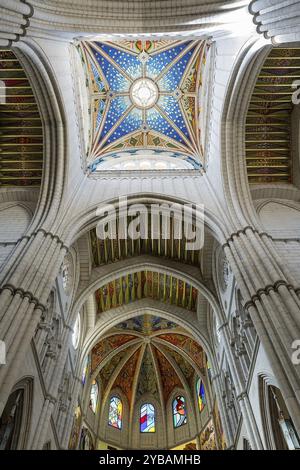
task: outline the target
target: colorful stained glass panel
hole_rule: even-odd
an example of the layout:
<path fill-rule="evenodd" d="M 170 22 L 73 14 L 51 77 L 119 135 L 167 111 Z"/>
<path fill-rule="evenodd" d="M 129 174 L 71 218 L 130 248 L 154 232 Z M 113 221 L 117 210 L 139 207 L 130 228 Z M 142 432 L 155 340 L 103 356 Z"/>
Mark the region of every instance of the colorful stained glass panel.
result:
<path fill-rule="evenodd" d="M 185 398 L 182 396 L 177 396 L 173 401 L 173 419 L 174 427 L 177 428 L 185 424 L 186 424 L 187 420 L 186 411 Z"/>
<path fill-rule="evenodd" d="M 143 405 L 142 404 L 140 415 L 140 431 L 144 433 L 154 433 L 155 431 L 155 410 L 153 405 L 148 403 Z"/>
<path fill-rule="evenodd" d="M 197 391 L 197 396 L 199 411 L 202 412 L 206 404 L 206 400 L 204 384 L 203 384 L 202 380 L 198 379 L 196 387 Z"/>
<path fill-rule="evenodd" d="M 122 427 L 122 418 L 123 408 L 122 401 L 117 397 L 112 397 L 110 401 L 109 411 L 109 415 L 108 424 L 113 427 L 117 429 L 121 429 Z"/>

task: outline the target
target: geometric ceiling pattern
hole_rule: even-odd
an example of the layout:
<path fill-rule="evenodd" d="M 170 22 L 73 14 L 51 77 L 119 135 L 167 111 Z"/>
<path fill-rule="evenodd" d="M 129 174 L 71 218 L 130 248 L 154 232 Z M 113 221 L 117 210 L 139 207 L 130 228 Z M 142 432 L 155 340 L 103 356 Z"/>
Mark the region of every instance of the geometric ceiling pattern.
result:
<path fill-rule="evenodd" d="M 129 41 L 116 42 L 82 42 L 79 48 L 87 79 L 90 104 L 90 140 L 87 158 L 91 172 L 111 160 L 118 158 L 130 160 L 134 154 L 137 159 L 142 156 L 137 150 L 147 150 L 152 159 L 163 162 L 164 151 L 168 158 L 172 157 L 185 162 L 187 168 L 200 168 L 203 156 L 200 140 L 199 119 L 199 90 L 201 85 L 205 52 L 205 41 L 173 41 L 163 40 L 151 41 L 147 40 Z"/>
<path fill-rule="evenodd" d="M 43 130 L 38 108 L 32 89 L 24 70 L 18 59 L 12 51 L 8 50 L 0 50 L 0 125 L 1 129 L 0 138 L 0 185 L 11 186 L 39 186 L 42 178 L 43 154 Z"/>
<path fill-rule="evenodd" d="M 198 369 L 204 376 L 206 369 L 206 356 L 200 345 L 187 335 L 184 329 L 173 323 L 156 316 L 146 314 L 121 323 L 110 330 L 105 337 L 91 351 L 91 373 L 97 371 L 104 393 L 116 388 L 121 389 L 131 405 L 145 393 L 149 393 L 159 401 L 166 402 L 175 387 L 184 388 L 184 384 L 192 388 L 195 375 L 199 375 Z"/>
<path fill-rule="evenodd" d="M 173 276 L 152 271 L 142 271 L 136 273 L 128 274 L 112 281 L 96 290 L 95 296 L 98 314 L 105 311 L 128 304 L 140 299 L 149 298 L 187 309 L 196 313 L 197 305 L 198 290 L 179 278 Z"/>
<path fill-rule="evenodd" d="M 292 101 L 292 93 L 296 90 L 292 88 L 293 81 L 300 78 L 300 48 L 276 48 L 271 50 L 263 65 L 256 82 L 252 95 L 248 110 L 246 122 L 246 140 L 245 145 L 248 176 L 250 183 L 292 182 L 291 150 L 291 114 L 294 108 Z"/>

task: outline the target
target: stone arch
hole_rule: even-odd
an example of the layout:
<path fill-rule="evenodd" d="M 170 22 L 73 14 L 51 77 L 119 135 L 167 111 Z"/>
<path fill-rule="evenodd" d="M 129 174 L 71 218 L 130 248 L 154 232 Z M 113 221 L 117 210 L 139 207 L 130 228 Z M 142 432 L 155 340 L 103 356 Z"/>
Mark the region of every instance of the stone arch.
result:
<path fill-rule="evenodd" d="M 286 450 L 290 448 L 284 435 L 286 431 L 279 425 L 279 420 L 288 424 L 289 432 L 287 433 L 289 436 L 288 441 L 293 441 L 295 448 L 300 449 L 300 441 L 295 429 L 277 380 L 275 376 L 267 372 L 262 371 L 258 375 L 258 380 L 259 402 L 265 440 L 267 449 L 272 450 Z"/>
<path fill-rule="evenodd" d="M 261 225 L 258 218 L 253 204 L 247 175 L 245 151 L 245 123 L 249 104 L 253 89 L 260 69 L 272 46 L 266 44 L 265 40 L 250 39 L 241 50 L 236 60 L 231 80 L 228 87 L 224 103 L 221 121 L 222 129 L 221 150 L 222 148 L 221 163 L 221 168 L 223 180 L 223 186 L 228 207 L 237 228 L 243 226 L 251 224 L 261 230 Z"/>
<path fill-rule="evenodd" d="M 62 198 L 63 186 L 62 184 L 65 171 L 65 157 L 64 159 L 66 145 L 65 138 L 65 116 L 56 77 L 55 76 L 46 56 L 40 47 L 33 40 L 27 39 L 26 42 L 18 42 L 13 49 L 29 77 L 36 99 L 40 113 L 43 127 L 44 145 L 44 152 L 43 173 L 41 189 L 36 210 L 30 228 L 32 232 L 41 224 L 50 218 L 49 223 L 53 221 Z"/>
<path fill-rule="evenodd" d="M 194 438 L 198 432 L 197 427 L 196 416 L 195 416 L 193 399 L 190 395 L 184 387 L 184 389 L 177 387 L 172 391 L 166 403 L 166 415 L 167 427 L 168 443 L 169 447 L 179 444 Z M 173 402 L 177 396 L 182 396 L 185 400 L 185 407 L 187 422 L 181 426 L 175 429 L 173 418 Z"/>
<path fill-rule="evenodd" d="M 16 383 L 12 389 L 0 419 L 1 438 L 0 445 L 0 449 L 24 449 L 28 448 L 28 443 L 31 421 L 33 402 L 33 377 L 24 377 Z"/>
<path fill-rule="evenodd" d="M 121 389 L 117 388 L 110 389 L 109 395 L 107 399 L 103 404 L 99 421 L 99 423 L 104 423 L 104 426 L 98 432 L 98 436 L 108 443 L 112 443 L 114 445 L 121 445 L 119 446 L 127 448 L 129 444 L 129 429 L 130 411 L 130 407 L 127 398 Z M 118 429 L 112 428 L 108 423 L 108 417 L 111 398 L 115 396 L 122 400 L 122 428 Z"/>
<path fill-rule="evenodd" d="M 164 411 L 161 407 L 160 402 L 154 398 L 151 394 L 147 393 L 138 399 L 135 403 L 135 408 L 131 425 L 132 427 L 132 443 L 131 441 L 132 448 L 144 449 L 147 448 L 159 448 L 163 449 L 166 445 L 166 432 L 164 415 Z M 152 433 L 146 434 L 141 433 L 140 428 L 140 414 L 142 405 L 146 403 L 150 403 L 154 406 L 155 414 L 155 434 L 153 437 Z"/>
<path fill-rule="evenodd" d="M 82 236 L 88 231 L 95 227 L 99 219 L 96 213 L 99 203 L 98 204 L 94 204 L 79 213 L 71 220 L 62 236 L 68 246 L 73 244 L 76 240 Z M 152 192 L 154 193 L 144 193 L 132 194 L 127 197 L 128 205 L 137 204 L 143 204 L 147 205 L 154 204 L 161 204 L 166 203 L 171 204 L 190 205 L 194 204 L 194 201 L 181 198 L 168 197 L 164 194 Z M 204 217 L 205 227 L 211 234 L 215 238 L 221 243 L 224 242 L 226 235 L 226 228 L 217 215 L 207 208 L 204 208 Z M 101 206 L 113 205 L 118 213 L 118 198 L 101 201 Z M 202 220 L 202 212 L 196 211 L 196 213 Z M 187 207 L 187 213 L 191 213 L 191 209 Z M 195 218 L 195 214 L 193 214 L 193 218 Z"/>
<path fill-rule="evenodd" d="M 194 402 L 195 410 L 195 415 L 198 426 L 200 431 L 203 426 L 207 422 L 213 407 L 213 403 L 211 403 L 211 399 L 210 395 L 209 390 L 208 378 L 197 374 L 195 374 L 193 380 L 192 398 Z M 204 386 L 205 391 L 206 403 L 205 408 L 200 412 L 198 404 L 197 389 L 197 384 L 198 380 L 201 380 Z"/>
<path fill-rule="evenodd" d="M 139 272 L 146 269 L 156 271 L 164 274 L 168 274 L 181 279 L 187 282 L 201 292 L 211 305 L 216 312 L 218 316 L 222 317 L 222 313 L 220 309 L 219 304 L 214 294 L 201 279 L 198 268 L 187 266 L 175 261 L 172 262 L 149 256 L 141 256 L 139 257 L 121 261 L 107 266 L 94 269 L 89 281 L 86 285 L 81 285 L 81 288 L 73 305 L 73 310 L 79 310 L 88 297 L 95 292 L 95 290 L 118 277 L 128 274 Z"/>
<path fill-rule="evenodd" d="M 44 236 L 48 231 L 52 232 L 59 208 L 62 201 L 63 191 L 63 180 L 65 176 L 66 166 L 65 152 L 66 148 L 65 116 L 59 89 L 52 69 L 43 51 L 34 40 L 27 38 L 26 41 L 20 41 L 14 45 L 13 51 L 22 65 L 30 81 L 40 114 L 43 128 L 43 154 L 44 152 L 42 183 L 39 195 L 35 194 L 37 200 L 34 215 L 26 231 L 18 245 L 3 268 L 1 275 L 5 281 L 16 268 L 20 259 L 26 252 L 31 241 L 30 237 L 42 228 Z"/>
<path fill-rule="evenodd" d="M 274 236 L 279 236 L 289 238 L 293 233 L 293 238 L 298 235 L 300 238 L 300 207 L 299 203 L 286 200 L 274 199 L 267 199 L 257 205 L 257 211 L 263 227 L 266 231 Z M 276 217 L 274 217 L 275 211 L 276 213 Z"/>

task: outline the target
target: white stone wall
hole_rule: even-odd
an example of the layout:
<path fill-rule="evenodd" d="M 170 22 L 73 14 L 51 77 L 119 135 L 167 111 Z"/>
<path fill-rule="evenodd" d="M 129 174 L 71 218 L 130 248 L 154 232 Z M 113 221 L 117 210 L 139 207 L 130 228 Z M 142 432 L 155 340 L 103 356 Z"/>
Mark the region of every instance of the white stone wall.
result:
<path fill-rule="evenodd" d="M 11 202 L 8 202 L 0 204 L 0 268 L 14 248 L 16 244 L 25 232 L 29 225 L 33 215 L 31 204 Z"/>

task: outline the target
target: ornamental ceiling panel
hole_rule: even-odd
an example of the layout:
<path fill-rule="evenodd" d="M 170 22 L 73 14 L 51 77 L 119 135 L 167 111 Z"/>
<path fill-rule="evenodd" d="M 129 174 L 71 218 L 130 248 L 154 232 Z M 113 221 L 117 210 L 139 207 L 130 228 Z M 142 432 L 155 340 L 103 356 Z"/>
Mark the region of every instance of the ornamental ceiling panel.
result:
<path fill-rule="evenodd" d="M 93 372 L 97 367 L 111 352 L 116 350 L 125 344 L 132 341 L 132 340 L 136 339 L 136 336 L 127 334 L 120 334 L 118 335 L 114 335 L 104 339 L 100 342 L 92 349 L 91 356 L 91 371 Z"/>
<path fill-rule="evenodd" d="M 292 95 L 295 89 L 293 85 L 300 75 L 300 48 L 276 48 L 272 49 L 265 60 L 258 76 L 248 109 L 245 134 L 246 136 L 245 145 L 248 176 L 250 183 L 269 183 L 292 182 L 292 114 L 295 107 L 292 100 Z"/>
<path fill-rule="evenodd" d="M 168 320 L 162 318 L 158 316 L 150 315 L 141 315 L 125 321 L 117 325 L 116 329 L 128 330 L 132 330 L 137 331 L 141 333 L 150 335 L 158 331 L 168 329 L 177 329 L 179 328 L 177 324 Z"/>
<path fill-rule="evenodd" d="M 148 156 L 148 166 L 143 169 L 162 169 L 166 160 L 171 162 L 170 169 L 175 164 L 188 169 L 199 169 L 202 165 L 203 150 L 200 143 L 199 116 L 199 91 L 202 84 L 202 78 L 206 49 L 206 41 L 158 41 L 141 40 L 137 41 L 102 42 L 82 42 L 79 47 L 87 79 L 90 111 L 90 131 L 87 155 L 88 169 L 92 172 L 98 169 L 111 169 L 117 161 L 117 169 L 133 169 L 126 166 L 128 162 L 144 160 Z M 125 166 L 119 165 L 126 160 Z"/>
<path fill-rule="evenodd" d="M 10 50 L 0 50 L 0 126 L 1 130 L 0 137 L 0 185 L 9 186 L 39 186 L 41 182 L 43 165 L 43 129 L 38 107 L 33 91 L 22 65 L 15 54 Z"/>
<path fill-rule="evenodd" d="M 157 229 L 153 221 L 150 210 L 149 211 L 147 223 L 148 231 L 147 237 L 134 240 L 128 237 L 127 239 L 122 238 L 119 219 L 117 218 L 115 222 L 116 226 L 115 234 L 115 238 L 108 239 L 108 238 L 101 239 L 97 237 L 96 227 L 89 232 L 92 255 L 93 266 L 99 266 L 124 259 L 126 257 L 138 256 L 144 254 L 173 259 L 188 264 L 201 267 L 201 250 L 189 249 L 190 242 L 186 237 L 183 229 L 182 237 L 178 240 L 174 235 L 176 228 L 176 219 L 170 217 L 170 234 L 167 239 L 163 231 L 162 223 L 160 224 L 159 231 L 157 238 L 153 238 L 153 233 Z M 134 216 L 127 216 L 127 227 L 134 220 Z M 191 233 L 196 233 L 197 229 L 196 224 L 191 224 Z"/>
<path fill-rule="evenodd" d="M 163 387 L 163 396 L 166 403 L 171 393 L 176 387 L 183 388 L 183 385 L 179 377 L 177 372 L 161 351 L 155 348 L 155 352 L 160 373 L 162 383 Z"/>
<path fill-rule="evenodd" d="M 157 338 L 162 340 L 183 350 L 187 354 L 189 355 L 192 360 L 199 368 L 204 369 L 206 366 L 206 357 L 205 353 L 200 345 L 195 341 L 189 337 L 184 335 L 176 334 L 168 333 L 170 334 L 163 334 L 158 336 Z"/>
<path fill-rule="evenodd" d="M 197 307 L 197 299 L 198 293 L 197 289 L 184 281 L 171 275 L 163 274 L 158 272 L 148 271 L 144 271 L 136 273 L 129 274 L 116 279 L 103 286 L 96 290 L 95 297 L 99 313 L 145 298 L 149 298 L 182 307 L 195 312 Z"/>
<path fill-rule="evenodd" d="M 99 363 L 99 371 L 98 376 L 105 396 L 110 396 L 113 390 L 121 389 L 126 396 L 132 406 L 144 395 L 155 397 L 156 401 L 166 401 L 176 386 L 183 389 L 183 382 L 187 383 L 193 391 L 194 378 L 200 363 L 198 354 L 202 352 L 205 360 L 205 355 L 201 347 L 190 337 L 185 329 L 180 326 L 161 317 L 149 314 L 144 314 L 121 323 L 109 330 L 104 338 L 93 348 L 92 353 L 97 361 L 103 357 L 108 358 Z M 191 351 L 190 356 L 190 362 L 186 355 Z M 128 341 L 123 342 L 126 336 Z M 107 349 L 111 352 L 106 354 Z"/>
<path fill-rule="evenodd" d="M 184 358 L 182 354 L 179 353 L 173 349 L 169 347 L 163 347 L 163 350 L 174 359 L 177 365 L 188 382 L 192 387 L 195 371 L 191 364 Z"/>
<path fill-rule="evenodd" d="M 138 380 L 137 393 L 137 398 L 142 397 L 145 393 L 149 393 L 153 396 L 157 398 L 159 394 L 158 386 L 157 381 L 157 375 L 153 361 L 152 354 L 150 350 L 149 346 L 147 346 L 144 353 L 143 360 L 141 366 Z"/>
<path fill-rule="evenodd" d="M 128 403 L 131 403 L 133 391 L 133 384 L 135 373 L 136 373 L 137 363 L 141 353 L 140 349 L 134 353 L 122 368 L 115 381 L 112 388 L 120 388 L 126 396 L 128 400 Z"/>
<path fill-rule="evenodd" d="M 105 366 L 101 368 L 99 375 L 104 391 L 107 387 L 111 377 L 114 371 L 120 362 L 122 361 L 126 354 L 128 354 L 128 348 L 127 350 L 125 349 L 116 354 L 111 358 L 109 362 L 104 365 Z"/>

